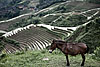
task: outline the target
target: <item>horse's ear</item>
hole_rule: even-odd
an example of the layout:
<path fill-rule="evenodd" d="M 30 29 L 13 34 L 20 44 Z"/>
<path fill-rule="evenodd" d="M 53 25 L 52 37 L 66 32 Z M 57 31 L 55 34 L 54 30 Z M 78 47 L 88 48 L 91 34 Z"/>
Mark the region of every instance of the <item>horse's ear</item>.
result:
<path fill-rule="evenodd" d="M 53 44 L 55 41 L 55 39 L 53 39 Z"/>

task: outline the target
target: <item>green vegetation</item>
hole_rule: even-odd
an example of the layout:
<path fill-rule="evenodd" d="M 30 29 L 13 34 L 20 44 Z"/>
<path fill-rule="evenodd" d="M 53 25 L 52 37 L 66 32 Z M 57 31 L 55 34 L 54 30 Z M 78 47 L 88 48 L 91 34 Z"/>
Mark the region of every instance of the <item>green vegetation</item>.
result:
<path fill-rule="evenodd" d="M 100 19 L 95 19 L 95 21 L 93 21 L 85 26 L 83 26 L 76 30 L 70 37 L 69 37 L 65 39 L 69 42 L 83 42 L 87 44 L 90 48 L 90 52 L 92 52 L 97 48 L 95 47 L 99 47 L 100 45 L 100 33 L 99 35 L 100 31 L 100 25 L 99 21 L 100 23 Z"/>
<path fill-rule="evenodd" d="M 0 53 L 4 48 L 4 43 L 3 43 L 1 35 L 2 35 L 0 32 Z"/>
<path fill-rule="evenodd" d="M 67 17 L 63 17 L 61 18 L 57 21 L 51 24 L 54 26 L 67 27 L 72 27 L 80 25 L 85 23 L 87 18 L 85 16 L 81 15 L 71 15 L 73 16 L 69 16 L 67 19 Z"/>
<path fill-rule="evenodd" d="M 12 25 L 9 25 L 8 30 L 9 31 L 13 30 L 20 27 L 24 27 L 30 24 L 35 24 L 39 23 L 37 24 L 41 23 L 40 19 L 38 17 L 34 17 L 30 18 L 30 17 L 27 19 L 22 19 L 21 21 L 13 23 Z"/>
<path fill-rule="evenodd" d="M 1 19 L 5 18 L 9 19 L 17 16 L 20 14 L 20 11 L 17 7 L 18 3 L 22 1 L 20 0 L 8 0 L 10 1 L 4 0 L 0 0 L 0 6 L 1 4 L 0 9 L 0 14 L 1 12 L 0 16 L 0 20 L 3 20 Z"/>
<path fill-rule="evenodd" d="M 22 14 L 28 13 L 33 11 L 33 12 L 38 9 L 36 7 L 36 6 L 38 2 L 38 0 L 27 0 L 29 1 L 25 0 L 0 0 L 0 21 L 3 20 L 9 19 L 13 18 Z M 34 4 L 35 5 L 30 5 L 30 4 Z M 36 8 L 37 9 L 33 9 L 35 8 Z"/>
<path fill-rule="evenodd" d="M 100 16 L 99 14 L 92 18 L 95 21 L 92 21 L 88 24 L 86 26 L 82 26 L 75 31 L 68 37 L 67 38 L 67 33 L 69 32 L 70 34 L 72 30 L 70 28 L 71 31 L 67 31 L 60 30 L 55 29 L 51 31 L 43 27 L 37 27 L 26 30 L 24 30 L 17 34 L 11 37 L 12 39 L 9 38 L 0 38 L 0 51 L 4 52 L 3 48 L 4 50 L 5 45 L 10 45 L 12 46 L 7 50 L 12 51 L 12 53 L 14 54 L 9 54 L 1 53 L 0 56 L 0 67 L 38 67 L 42 66 L 40 67 L 66 67 L 66 60 L 64 55 L 58 50 L 57 50 L 51 54 L 48 53 L 48 50 L 40 50 L 42 51 L 36 50 L 33 51 L 29 50 L 27 52 L 27 49 L 38 49 L 38 45 L 41 49 L 40 44 L 36 43 L 40 41 L 42 42 L 41 44 L 42 46 L 45 45 L 46 39 L 49 43 L 47 44 L 51 43 L 52 39 L 56 39 L 55 38 L 64 40 L 64 39 L 68 42 L 81 42 L 86 43 L 89 47 L 90 48 L 89 53 L 92 53 L 86 55 L 86 61 L 85 66 L 90 66 L 88 67 L 95 66 L 100 66 L 100 19 L 98 18 L 94 18 Z M 95 0 L 87 0 L 91 3 L 85 2 L 78 2 L 74 1 L 67 4 L 60 4 L 61 3 L 59 2 L 66 1 L 68 0 L 39 0 L 40 3 L 39 3 L 37 7 L 40 9 L 41 9 L 45 8 L 49 6 L 51 7 L 51 8 L 55 6 L 59 4 L 59 6 L 51 10 L 45 11 L 43 11 L 36 15 L 29 16 L 28 19 L 25 15 L 25 19 L 20 20 L 16 22 L 16 20 L 10 22 L 13 22 L 9 24 L 9 22 L 6 24 L 5 22 L 4 24 L 10 27 L 5 30 L 10 31 L 20 27 L 24 27 L 30 24 L 41 24 L 39 23 L 47 24 L 55 26 L 68 27 L 72 27 L 84 24 L 84 23 L 88 22 L 86 17 L 83 15 L 90 16 L 98 11 L 97 10 L 92 11 L 85 13 L 87 14 L 82 15 L 78 14 L 81 12 L 86 11 L 90 9 L 97 8 L 100 6 L 92 3 L 97 3 L 98 1 L 98 5 L 100 3 L 98 0 L 94 1 Z M 20 14 L 27 13 L 28 10 L 26 9 L 25 11 L 21 11 L 21 9 L 18 9 L 19 4 L 21 6 L 23 5 L 28 8 L 31 6 L 33 6 L 33 2 L 31 2 L 35 0 L 28 0 L 30 1 L 24 0 L 11 0 L 12 2 L 9 0 L 8 6 L 3 8 L 4 7 L 0 8 L 1 10 L 12 6 L 16 7 L 15 9 L 15 13 L 12 13 L 13 11 L 6 13 L 4 13 L 4 16 L 0 16 L 1 19 L 8 17 L 9 18 L 20 15 Z M 71 64 L 71 66 L 74 66 L 79 67 L 80 61 L 82 61 L 80 54 L 75 57 L 69 56 Z M 13 53 L 14 50 L 10 50 L 11 47 L 13 47 L 15 48 L 15 52 L 16 51 L 18 46 L 19 49 L 20 43 L 21 42 L 23 42 L 26 44 L 22 44 L 22 48 L 24 45 L 26 48 L 26 52 L 24 51 L 17 51 L 18 52 Z M 0 0 L 0 4 L 1 2 L 5 2 L 5 0 Z M 65 14 L 69 12 L 74 12 L 71 14 Z M 44 58 L 48 58 L 50 60 L 43 60 Z M 5 27 L 7 26 L 2 26 L 3 24 L 2 22 L 2 24 L 0 27 Z M 27 46 L 28 45 L 31 47 L 27 48 Z M 55 14 L 53 15 L 48 15 L 50 14 Z M 38 2 L 39 1 L 35 2 L 38 3 Z M 57 18 L 59 20 L 56 20 Z M 15 37 L 15 40 L 12 40 L 14 39 Z M 56 21 L 54 22 L 55 19 Z M 10 2 L 10 6 L 9 4 Z M 54 3 L 56 3 L 56 5 L 55 4 Z M 2 35 L 1 33 L 0 35 Z M 45 43 L 44 41 L 45 39 Z M 17 42 L 18 40 L 19 42 Z M 33 45 L 34 43 L 34 47 Z M 62 18 L 59 18 L 60 17 Z"/>
<path fill-rule="evenodd" d="M 92 57 L 95 59 L 99 61 L 100 61 L 100 47 L 97 47 L 95 51 L 94 52 L 95 55 Z"/>
<path fill-rule="evenodd" d="M 93 3 L 100 4 L 100 0 L 85 0 L 91 3 Z"/>
<path fill-rule="evenodd" d="M 20 52 L 18 52 L 14 54 L 5 54 L 7 55 L 3 54 L 0 56 L 1 57 L 3 58 L 0 60 L 0 66 L 3 67 L 66 67 L 66 59 L 64 55 L 65 54 L 63 54 L 59 51 L 57 50 L 52 53 L 52 54 L 47 51 L 49 50 L 44 50 L 38 51 L 40 50 L 36 50 L 34 51 Z M 94 66 L 98 66 L 96 67 L 100 66 L 100 62 L 93 59 L 92 60 L 92 56 L 90 55 L 86 55 L 86 59 L 85 66 L 90 66 L 88 67 Z M 80 67 L 80 64 L 82 60 L 82 57 L 79 55 L 78 55 L 75 57 L 69 56 L 69 58 L 71 66 L 75 66 Z M 47 58 L 47 60 L 43 60 L 46 58 Z"/>
<path fill-rule="evenodd" d="M 82 24 L 86 22 L 86 17 L 82 15 L 77 15 L 77 12 L 87 11 L 85 10 L 96 8 L 100 6 L 98 5 L 85 2 L 79 2 L 81 1 L 78 2 L 74 1 L 72 2 L 67 3 L 69 4 L 64 3 L 66 4 L 61 4 L 59 1 L 59 5 L 59 6 L 51 10 L 47 11 L 43 11 L 38 14 L 34 16 L 34 14 L 28 18 L 26 17 L 28 16 L 24 16 L 25 19 L 24 20 L 22 16 L 21 18 L 8 22 L 10 23 L 2 23 L 0 26 L 1 28 L 0 29 L 4 28 L 3 29 L 3 30 L 10 31 L 20 27 L 23 27 L 33 23 L 34 24 L 44 23 L 45 24 L 50 24 L 56 26 L 63 26 L 61 27 L 66 26 L 76 26 Z M 75 11 L 76 13 L 76 14 L 71 16 L 69 15 L 64 14 L 62 13 L 66 13 L 70 11 Z M 51 13 L 55 14 L 59 14 L 57 15 L 50 15 L 44 18 L 42 17 L 49 14 L 53 14 Z M 55 20 L 60 17 L 61 16 L 63 17 L 61 18 L 54 23 L 52 22 Z M 89 16 L 96 12 L 95 10 L 92 14 L 92 12 L 89 13 Z M 58 5 L 57 3 L 53 5 L 52 6 L 51 8 L 57 5 Z M 85 14 L 88 15 L 88 13 Z M 5 27 L 5 28 L 2 27 L 6 26 Z M 70 18 L 67 18 L 68 17 Z"/>
<path fill-rule="evenodd" d="M 39 0 L 39 4 L 36 6 L 40 9 L 42 9 L 47 7 L 55 3 L 64 2 L 68 0 Z"/>
<path fill-rule="evenodd" d="M 41 18 L 41 22 L 48 25 L 52 23 L 53 21 L 54 20 L 58 18 L 59 16 L 60 15 L 56 15 L 54 16 L 50 15 L 50 16 L 43 18 Z"/>
<path fill-rule="evenodd" d="M 1 37 L 3 34 L 4 33 L 0 33 L 0 52 L 4 49 L 4 44 L 2 40 L 2 37 Z"/>
<path fill-rule="evenodd" d="M 79 12 L 85 11 L 91 9 L 100 7 L 99 6 L 99 5 L 91 3 L 78 1 L 74 1 L 72 2 L 63 4 L 59 4 L 59 6 L 54 9 L 50 10 L 46 12 L 42 12 L 41 11 L 40 16 L 43 16 L 47 14 L 56 13 L 65 13 L 74 11 Z M 54 6 L 53 5 L 53 7 L 54 7 Z"/>
<path fill-rule="evenodd" d="M 70 15 L 65 16 L 61 16 L 63 17 L 59 19 L 55 22 L 52 21 L 57 20 L 55 19 L 59 18 L 59 15 L 54 15 L 56 16 L 48 16 L 44 18 L 39 17 L 35 16 L 37 17 L 30 17 L 27 19 L 23 19 L 19 22 L 13 23 L 13 24 L 9 26 L 8 31 L 10 31 L 17 28 L 22 27 L 24 27 L 30 24 L 40 24 L 44 23 L 45 24 L 54 26 L 67 27 L 71 27 L 80 25 L 85 23 L 87 18 L 85 16 L 81 15 L 76 15 L 68 16 Z"/>
<path fill-rule="evenodd" d="M 0 39 L 0 52 L 4 49 L 4 45 L 2 41 Z"/>

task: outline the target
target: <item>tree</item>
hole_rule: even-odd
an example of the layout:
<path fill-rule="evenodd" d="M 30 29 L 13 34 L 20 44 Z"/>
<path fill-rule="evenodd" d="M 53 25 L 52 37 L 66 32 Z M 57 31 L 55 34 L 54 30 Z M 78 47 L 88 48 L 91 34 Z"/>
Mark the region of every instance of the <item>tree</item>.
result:
<path fill-rule="evenodd" d="M 41 8 L 39 9 L 45 8 L 53 4 L 59 2 L 63 2 L 68 0 L 39 0 L 39 5 L 37 5 L 37 8 Z"/>
<path fill-rule="evenodd" d="M 100 4 L 100 0 L 85 0 L 88 2 L 93 3 Z"/>

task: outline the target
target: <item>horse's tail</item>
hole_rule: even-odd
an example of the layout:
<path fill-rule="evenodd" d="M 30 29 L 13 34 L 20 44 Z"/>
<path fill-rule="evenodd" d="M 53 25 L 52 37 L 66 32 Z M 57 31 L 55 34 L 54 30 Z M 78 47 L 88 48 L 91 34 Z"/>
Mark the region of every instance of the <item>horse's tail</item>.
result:
<path fill-rule="evenodd" d="M 88 45 L 85 53 L 88 53 L 89 52 L 89 48 Z"/>

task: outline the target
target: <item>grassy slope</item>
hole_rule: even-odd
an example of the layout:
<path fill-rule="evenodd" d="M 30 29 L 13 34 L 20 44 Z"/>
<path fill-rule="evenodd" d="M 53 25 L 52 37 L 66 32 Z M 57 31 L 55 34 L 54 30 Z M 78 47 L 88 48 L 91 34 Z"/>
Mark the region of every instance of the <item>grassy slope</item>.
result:
<path fill-rule="evenodd" d="M 6 57 L 0 60 L 0 67 L 66 67 L 66 59 L 64 55 L 57 51 L 56 51 L 51 54 L 46 50 L 39 51 L 35 50 L 37 51 L 28 51 L 24 53 L 22 52 L 14 54 L 6 55 Z M 100 66 L 100 62 L 93 59 L 92 60 L 92 56 L 90 55 L 86 55 L 86 59 L 85 66 L 91 66 L 89 67 L 93 66 L 97 66 L 95 67 Z M 70 62 L 72 67 L 73 66 L 79 67 L 82 60 L 81 56 L 79 55 L 78 55 L 75 57 L 69 56 Z M 50 60 L 43 60 L 43 58 L 47 58 Z"/>

